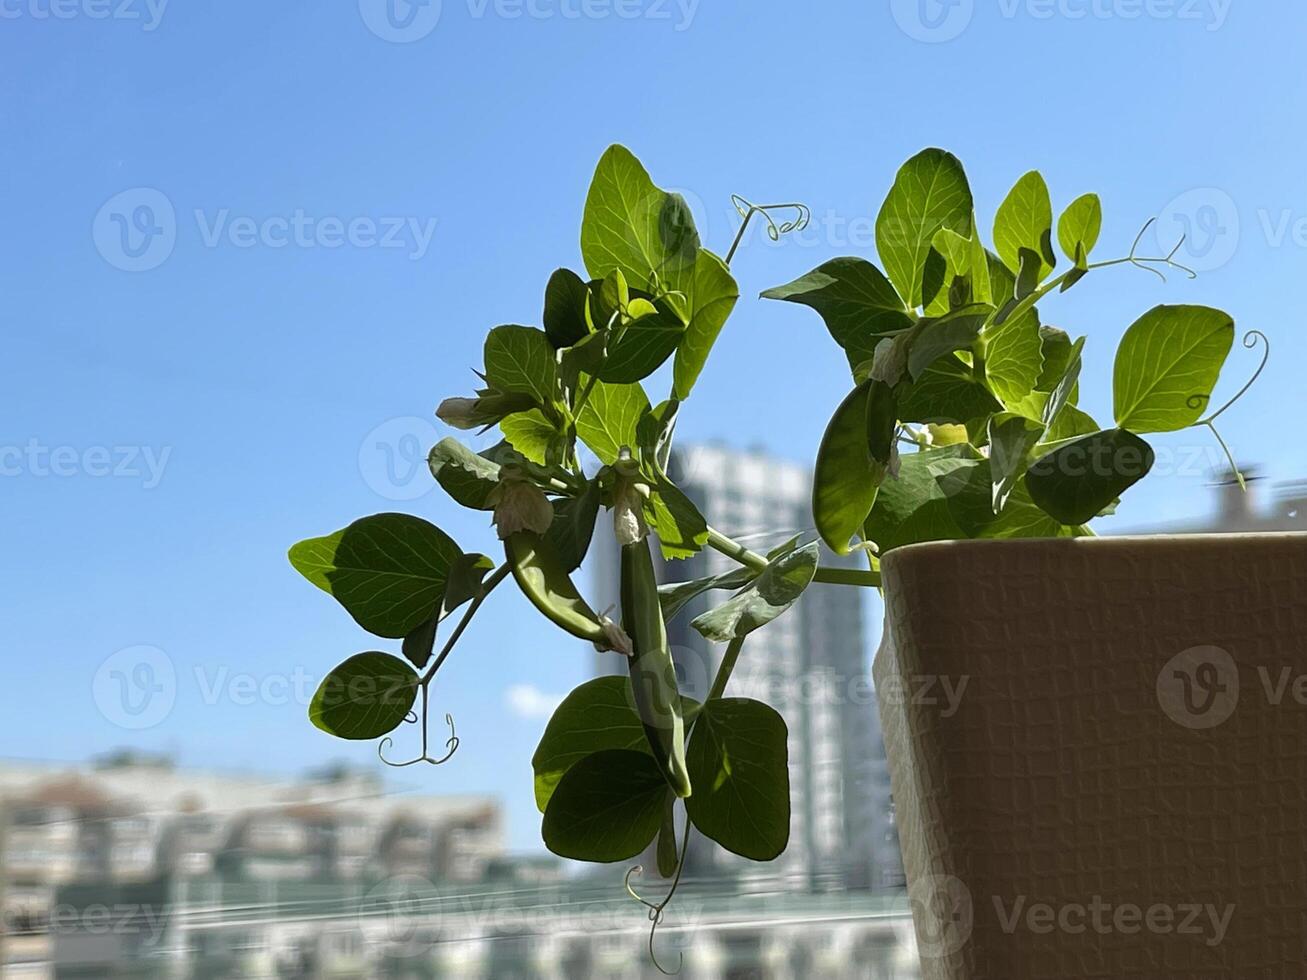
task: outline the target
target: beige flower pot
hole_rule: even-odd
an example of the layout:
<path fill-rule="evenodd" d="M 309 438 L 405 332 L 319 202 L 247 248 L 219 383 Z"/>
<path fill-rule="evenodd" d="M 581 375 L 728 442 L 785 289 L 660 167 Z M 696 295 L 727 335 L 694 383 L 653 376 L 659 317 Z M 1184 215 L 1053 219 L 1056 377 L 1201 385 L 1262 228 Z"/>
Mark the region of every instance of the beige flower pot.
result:
<path fill-rule="evenodd" d="M 903 548 L 885 556 L 886 630 L 874 668 L 924 980 L 1282 978 L 1307 976 L 1307 534 L 934 543 Z"/>

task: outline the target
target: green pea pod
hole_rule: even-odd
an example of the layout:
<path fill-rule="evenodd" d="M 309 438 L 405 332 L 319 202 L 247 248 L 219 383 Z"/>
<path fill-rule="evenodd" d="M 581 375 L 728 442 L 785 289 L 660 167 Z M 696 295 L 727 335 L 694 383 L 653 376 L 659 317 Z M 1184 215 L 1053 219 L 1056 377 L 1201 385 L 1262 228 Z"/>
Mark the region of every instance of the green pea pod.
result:
<path fill-rule="evenodd" d="M 689 797 L 691 790 L 685 755 L 685 730 L 674 664 L 669 647 L 652 557 L 646 539 L 622 547 L 621 570 L 621 597 L 623 626 L 632 640 L 633 652 L 629 666 L 635 701 L 652 752 L 671 788 L 680 798 Z"/>
<path fill-rule="evenodd" d="M 520 531 L 509 536 L 505 543 L 506 554 L 512 574 L 523 594 L 552 622 L 578 638 L 602 644 L 607 638 L 596 614 L 577 590 L 554 548 L 534 532 Z"/>

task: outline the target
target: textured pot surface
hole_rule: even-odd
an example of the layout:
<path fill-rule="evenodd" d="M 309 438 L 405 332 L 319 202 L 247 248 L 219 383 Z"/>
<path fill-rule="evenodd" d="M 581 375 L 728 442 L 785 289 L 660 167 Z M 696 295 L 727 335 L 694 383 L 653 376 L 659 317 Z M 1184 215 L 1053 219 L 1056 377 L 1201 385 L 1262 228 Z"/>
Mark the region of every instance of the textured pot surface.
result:
<path fill-rule="evenodd" d="M 886 630 L 874 667 L 903 853 L 926 980 L 1278 978 L 1307 976 L 1307 650 L 1307 534 L 933 543 L 909 547 L 885 555 Z"/>

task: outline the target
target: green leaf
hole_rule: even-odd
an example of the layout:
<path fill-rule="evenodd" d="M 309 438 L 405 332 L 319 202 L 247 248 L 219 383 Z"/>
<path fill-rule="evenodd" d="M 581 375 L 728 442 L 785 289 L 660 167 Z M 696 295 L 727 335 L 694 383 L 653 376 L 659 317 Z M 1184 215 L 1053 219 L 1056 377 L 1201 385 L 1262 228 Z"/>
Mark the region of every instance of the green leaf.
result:
<path fill-rule="evenodd" d="M 639 717 L 635 710 L 628 679 L 625 675 L 599 677 L 583 683 L 566 696 L 550 718 L 532 759 L 536 804 L 543 813 L 559 781 L 573 765 L 595 752 L 611 749 L 629 750 L 647 753 L 647 740 Z"/>
<path fill-rule="evenodd" d="M 1143 433 L 1176 431 L 1192 425 L 1202 417 L 1234 339 L 1234 322 L 1226 312 L 1199 306 L 1160 306 L 1147 313 L 1128 329 L 1117 352 L 1114 373 L 1114 415 L 1119 426 Z"/>
<path fill-rule="evenodd" d="M 438 609 L 433 615 L 404 637 L 402 645 L 402 653 L 407 660 L 420 670 L 426 666 L 432 655 L 439 623 L 460 606 L 481 594 L 483 578 L 495 567 L 493 560 L 484 554 L 468 553 L 459 556 L 451 565 L 445 592 Z"/>
<path fill-rule="evenodd" d="M 534 398 L 541 407 L 550 405 L 556 398 L 558 384 L 554 349 L 544 331 L 524 326 L 507 325 L 493 328 L 487 336 L 484 352 L 485 374 L 490 385 L 498 391 L 526 394 Z"/>
<path fill-rule="evenodd" d="M 967 288 L 967 297 L 960 305 L 971 303 L 992 304 L 992 296 L 986 251 L 977 234 L 974 213 L 972 219 L 972 233 L 969 238 L 948 228 L 941 229 L 934 239 L 934 247 L 946 260 L 946 280 L 955 283 L 962 278 Z M 935 308 L 927 311 L 932 315 L 938 315 L 946 310 Z"/>
<path fill-rule="evenodd" d="M 701 551 L 708 539 L 708 526 L 706 520 L 688 496 L 663 475 L 645 472 L 650 481 L 651 493 L 644 507 L 645 518 L 658 538 L 663 558 L 670 560 L 689 558 Z"/>
<path fill-rule="evenodd" d="M 928 303 L 942 284 L 944 262 L 931 245 L 939 230 L 946 227 L 966 237 L 971 232 L 972 195 L 961 163 L 951 154 L 933 148 L 922 151 L 902 166 L 877 218 L 876 227 L 877 250 L 886 272 L 908 307 L 914 309 Z M 937 279 L 928 291 L 925 287 L 928 262 L 933 254 L 938 262 Z"/>
<path fill-rule="evenodd" d="M 495 567 L 495 563 L 489 556 L 478 553 L 466 553 L 459 556 L 451 566 L 445 593 L 440 606 L 440 619 L 443 619 L 465 603 L 482 594 L 482 584 L 484 579 Z"/>
<path fill-rule="evenodd" d="M 332 670 L 316 691 L 309 708 L 310 721 L 319 729 L 342 739 L 365 740 L 381 737 L 392 731 L 402 723 L 412 708 L 418 690 L 418 677 L 412 668 L 396 657 L 381 652 L 366 652 L 352 657 Z"/>
<path fill-rule="evenodd" d="M 535 464 L 545 465 L 549 462 L 550 448 L 561 435 L 556 426 L 538 408 L 525 412 L 521 412 L 505 417 L 500 423 L 500 430 L 511 447 Z"/>
<path fill-rule="evenodd" d="M 1082 336 L 1070 348 L 1064 373 L 1052 391 L 1043 411 L 1042 420 L 1045 427 L 1053 427 L 1064 410 L 1074 399 L 1082 366 L 1082 353 L 1085 341 Z"/>
<path fill-rule="evenodd" d="M 1090 193 L 1077 198 L 1060 217 L 1058 228 L 1059 242 L 1063 251 L 1078 269 L 1084 270 L 1087 258 L 1098 242 L 1102 224 L 1102 206 L 1098 195 Z"/>
<path fill-rule="evenodd" d="M 871 458 L 868 449 L 867 413 L 872 380 L 857 386 L 835 411 L 821 442 L 814 470 L 813 509 L 817 530 L 827 545 L 840 554 L 849 554 L 851 539 L 860 529 L 875 501 L 878 488 L 885 476 L 885 467 Z"/>
<path fill-rule="evenodd" d="M 1021 403 L 1035 388 L 1040 378 L 1043 365 L 1042 342 L 1038 312 L 1032 309 L 1024 314 L 992 327 L 986 332 L 986 381 L 993 392 L 1010 409 L 1017 410 Z"/>
<path fill-rule="evenodd" d="M 617 340 L 609 345 L 608 356 L 597 373 L 603 382 L 613 384 L 629 384 L 638 382 L 657 370 L 677 348 L 686 332 L 684 326 L 669 312 L 654 311 L 630 322 L 623 328 Z"/>
<path fill-rule="evenodd" d="M 774 620 L 788 610 L 810 584 L 815 574 L 819 556 L 818 544 L 813 543 L 777 558 L 750 584 L 722 605 L 695 618 L 690 625 L 712 642 L 725 642 L 742 638 Z"/>
<path fill-rule="evenodd" d="M 992 417 L 989 422 L 990 465 L 992 488 L 992 509 L 994 514 L 1001 513 L 1017 481 L 1026 469 L 1030 452 L 1038 443 L 1046 431 L 1044 425 L 1019 415 L 1008 413 L 1002 413 Z"/>
<path fill-rule="evenodd" d="M 1025 248 L 1036 255 L 1040 263 L 1035 274 L 1036 282 L 1042 282 L 1057 264 L 1052 242 L 1052 209 L 1048 187 L 1042 175 L 1037 171 L 1031 171 L 1020 179 L 1000 206 L 996 215 L 993 234 L 995 246 L 1005 265 L 1015 273 L 1022 268 L 1020 251 Z"/>
<path fill-rule="evenodd" d="M 685 582 L 669 583 L 659 587 L 659 595 L 662 605 L 664 618 L 669 621 L 689 602 L 708 591 L 716 589 L 725 589 L 734 590 L 743 587 L 756 578 L 758 573 L 746 567 L 741 567 L 717 575 L 704 577 Z"/>
<path fill-rule="evenodd" d="M 1073 535 L 1077 529 L 1066 528 L 1034 504 L 1031 500 L 1023 477 L 1016 481 L 1001 514 L 995 515 L 992 504 L 992 475 L 989 465 L 982 459 L 971 459 L 937 476 L 937 482 L 946 499 L 950 515 L 959 529 L 959 537 L 993 539 L 1063 537 Z"/>
<path fill-rule="evenodd" d="M 1154 463 L 1154 453 L 1147 443 L 1132 432 L 1119 428 L 1095 433 L 1066 443 L 1032 463 L 1026 477 L 1026 485 L 1035 504 L 1063 525 L 1079 525 L 1090 521 L 1148 473 Z"/>
<path fill-rule="evenodd" d="M 559 559 L 566 571 L 570 573 L 580 566 L 589 550 L 601 502 L 601 492 L 597 482 L 591 480 L 579 496 L 556 501 L 554 505 L 555 517 L 545 536 L 558 555 Z"/>
<path fill-rule="evenodd" d="M 1003 407 L 983 384 L 977 381 L 969 367 L 954 357 L 940 359 L 926 369 L 920 378 L 899 395 L 898 414 L 901 421 L 927 423 L 953 423 L 966 425 L 977 419 L 985 419 Z"/>
<path fill-rule="evenodd" d="M 664 473 L 669 463 L 673 436 L 679 412 L 680 402 L 675 399 L 669 399 L 643 412 L 637 426 L 637 441 L 644 461 Z"/>
<path fill-rule="evenodd" d="M 640 419 L 650 406 L 648 398 L 639 384 L 616 385 L 598 381 L 575 419 L 577 434 L 605 465 L 610 465 L 618 460 L 622 446 L 634 448 L 638 445 L 637 430 Z"/>
<path fill-rule="evenodd" d="M 959 350 L 970 349 L 988 315 L 993 312 L 992 308 L 979 304 L 962 308 L 938 318 L 922 319 L 909 333 L 900 335 L 909 346 L 908 371 L 913 380 L 918 379 L 925 369 L 941 357 Z"/>
<path fill-rule="evenodd" d="M 475 453 L 456 439 L 450 437 L 442 440 L 429 452 L 428 463 L 433 476 L 450 497 L 463 506 L 472 509 L 489 511 L 494 506 L 488 503 L 489 496 L 499 483 L 500 465 Z"/>
<path fill-rule="evenodd" d="M 586 282 L 569 269 L 560 268 L 552 274 L 546 288 L 543 321 L 545 332 L 552 346 L 559 349 L 573 346 L 589 334 L 586 312 L 589 293 Z"/>
<path fill-rule="evenodd" d="M 705 705 L 695 726 L 686 759 L 695 791 L 685 802 L 689 818 L 699 831 L 731 852 L 755 861 L 771 861 L 783 853 L 789 841 L 790 811 L 787 730 L 784 720 L 775 710 L 758 701 L 736 698 L 715 700 Z"/>
<path fill-rule="evenodd" d="M 289 550 L 290 563 L 310 582 L 332 595 L 366 631 L 388 638 L 401 639 L 432 615 L 445 591 L 451 565 L 463 553 L 456 543 L 439 528 L 422 519 L 405 514 L 389 513 L 363 518 L 330 535 L 301 541 Z"/>
<path fill-rule="evenodd" d="M 787 301 L 808 306 L 822 317 L 832 337 L 846 351 L 853 366 L 873 356 L 876 344 L 882 336 L 911 327 L 912 319 L 892 284 L 876 266 L 860 257 L 842 257 L 828 261 L 793 282 L 764 291 L 761 298 Z"/>
<path fill-rule="evenodd" d="M 656 187 L 643 166 L 627 148 L 615 144 L 606 151 L 597 167 L 586 201 L 581 237 L 581 250 L 590 277 L 601 280 L 616 268 L 631 286 L 656 294 L 655 281 L 677 276 L 695 265 L 700 244 L 688 206 L 679 195 L 670 194 Z"/>
<path fill-rule="evenodd" d="M 966 537 L 950 510 L 948 492 L 940 482 L 940 478 L 983 459 L 971 445 L 955 445 L 906 454 L 901 459 L 898 479 L 885 481 L 865 524 L 865 537 L 877 545 L 882 556 L 892 549 L 909 544 L 937 540 L 948 540 Z"/>
<path fill-rule="evenodd" d="M 652 843 L 660 828 L 668 787 L 651 754 L 634 750 L 608 749 L 588 755 L 567 769 L 555 787 L 544 812 L 542 835 L 548 850 L 564 858 L 605 863 L 631 859 Z"/>
<path fill-rule="evenodd" d="M 675 357 L 673 375 L 673 397 L 681 401 L 688 397 L 706 362 L 711 348 L 739 298 L 739 288 L 723 260 L 710 252 L 701 249 L 693 268 L 693 275 L 682 275 L 673 279 L 672 287 L 685 295 L 688 318 L 685 333 Z"/>
<path fill-rule="evenodd" d="M 439 623 L 438 616 L 433 616 L 418 626 L 403 639 L 401 651 L 405 659 L 419 670 L 424 669 L 432 656 Z"/>
<path fill-rule="evenodd" d="M 1099 431 L 1101 427 L 1092 417 L 1074 405 L 1066 404 L 1046 433 L 1045 443 L 1053 443 L 1072 439 Z"/>
<path fill-rule="evenodd" d="M 867 428 L 867 449 L 871 459 L 887 469 L 893 460 L 895 442 L 898 431 L 897 400 L 894 388 L 880 382 L 873 382 L 868 393 L 866 422 Z"/>
<path fill-rule="evenodd" d="M 1043 366 L 1034 388 L 1040 391 L 1051 392 L 1064 375 L 1070 363 L 1073 345 L 1070 336 L 1064 331 L 1055 327 L 1043 325 L 1039 328 Z"/>

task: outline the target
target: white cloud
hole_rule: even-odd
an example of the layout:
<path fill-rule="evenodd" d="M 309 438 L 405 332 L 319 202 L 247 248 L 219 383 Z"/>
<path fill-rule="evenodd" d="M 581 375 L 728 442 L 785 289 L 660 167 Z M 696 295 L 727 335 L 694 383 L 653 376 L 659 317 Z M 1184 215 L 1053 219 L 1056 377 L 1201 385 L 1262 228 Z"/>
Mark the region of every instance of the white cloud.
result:
<path fill-rule="evenodd" d="M 512 713 L 524 719 L 548 719 L 563 699 L 562 695 L 549 694 L 531 685 L 520 684 L 509 687 L 505 693 L 505 703 Z"/>

